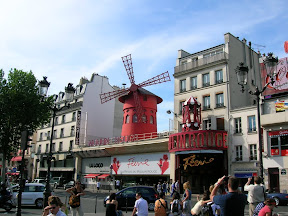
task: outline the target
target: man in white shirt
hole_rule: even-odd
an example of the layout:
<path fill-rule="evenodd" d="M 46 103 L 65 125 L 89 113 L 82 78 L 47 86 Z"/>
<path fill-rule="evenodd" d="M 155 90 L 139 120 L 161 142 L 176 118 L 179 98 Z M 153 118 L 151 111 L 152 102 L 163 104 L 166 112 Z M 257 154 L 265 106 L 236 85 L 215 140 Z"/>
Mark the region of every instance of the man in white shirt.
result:
<path fill-rule="evenodd" d="M 254 185 L 250 185 L 251 179 L 253 178 L 248 178 L 248 180 L 244 187 L 244 191 L 248 191 L 248 195 L 247 200 L 249 203 L 249 216 L 253 216 L 253 213 L 256 207 L 259 203 L 264 201 L 265 199 L 264 194 L 265 196 L 265 191 L 264 186 L 262 186 L 260 185 L 261 181 L 261 178 L 257 176 L 255 177 L 254 178 Z"/>
<path fill-rule="evenodd" d="M 137 216 L 148 216 L 148 204 L 146 200 L 142 198 L 142 194 L 139 192 L 137 192 L 136 195 L 136 199 L 134 207 L 132 214 L 132 216 L 135 216 L 133 215 L 137 214 Z"/>

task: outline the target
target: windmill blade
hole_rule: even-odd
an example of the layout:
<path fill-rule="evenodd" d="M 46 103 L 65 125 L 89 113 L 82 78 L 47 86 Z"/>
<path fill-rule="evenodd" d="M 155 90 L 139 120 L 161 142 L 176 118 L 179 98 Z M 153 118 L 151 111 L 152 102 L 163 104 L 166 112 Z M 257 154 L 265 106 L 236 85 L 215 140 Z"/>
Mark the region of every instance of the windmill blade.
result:
<path fill-rule="evenodd" d="M 165 72 L 152 78 L 145 81 L 139 84 L 138 87 L 144 87 L 152 85 L 161 83 L 169 81 L 171 81 L 168 71 L 166 72 Z"/>
<path fill-rule="evenodd" d="M 121 89 L 119 90 L 118 90 L 110 92 L 100 94 L 100 96 L 101 104 L 102 104 L 115 98 L 126 94 L 129 92 L 129 89 Z"/>
<path fill-rule="evenodd" d="M 137 123 L 141 123 L 142 121 L 142 117 L 144 113 L 143 107 L 142 107 L 139 96 L 137 91 L 133 91 L 134 100 L 135 104 L 137 119 Z"/>
<path fill-rule="evenodd" d="M 131 84 L 135 84 L 134 75 L 132 61 L 131 54 L 128 55 L 123 57 L 122 56 L 122 60 L 125 68 L 127 72 L 127 74 L 129 78 Z"/>

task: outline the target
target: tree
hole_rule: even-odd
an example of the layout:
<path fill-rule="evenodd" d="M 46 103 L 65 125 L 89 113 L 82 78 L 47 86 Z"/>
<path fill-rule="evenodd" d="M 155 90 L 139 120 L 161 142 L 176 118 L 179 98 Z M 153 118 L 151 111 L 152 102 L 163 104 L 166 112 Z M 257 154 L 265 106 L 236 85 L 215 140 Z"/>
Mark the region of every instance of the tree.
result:
<path fill-rule="evenodd" d="M 3 70 L 0 70 L 0 114 L 1 112 L 0 121 L 0 152 L 3 156 L 3 162 L 2 167 L 6 167 L 6 160 L 10 160 L 13 155 L 19 150 L 21 134 L 22 131 L 27 130 L 34 132 L 39 127 L 49 121 L 51 117 L 50 107 L 52 107 L 53 101 L 53 97 L 44 98 L 44 97 L 38 94 L 37 80 L 31 71 L 29 72 L 25 72 L 21 70 L 11 69 L 9 72 L 7 81 L 5 78 Z M 5 177 L 5 171 L 3 171 L 2 176 L 3 180 Z"/>

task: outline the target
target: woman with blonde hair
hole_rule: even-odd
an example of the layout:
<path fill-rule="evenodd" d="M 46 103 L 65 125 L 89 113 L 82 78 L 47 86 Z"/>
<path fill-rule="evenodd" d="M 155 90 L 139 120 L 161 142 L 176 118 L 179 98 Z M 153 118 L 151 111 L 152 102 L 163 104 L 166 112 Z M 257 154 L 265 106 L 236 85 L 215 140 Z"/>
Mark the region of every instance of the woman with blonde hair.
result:
<path fill-rule="evenodd" d="M 192 206 L 191 200 L 192 194 L 191 189 L 190 191 L 190 186 L 189 182 L 185 182 L 183 185 L 183 187 L 184 191 L 182 201 L 183 205 L 183 209 L 182 214 L 184 216 L 192 215 L 190 213 Z"/>

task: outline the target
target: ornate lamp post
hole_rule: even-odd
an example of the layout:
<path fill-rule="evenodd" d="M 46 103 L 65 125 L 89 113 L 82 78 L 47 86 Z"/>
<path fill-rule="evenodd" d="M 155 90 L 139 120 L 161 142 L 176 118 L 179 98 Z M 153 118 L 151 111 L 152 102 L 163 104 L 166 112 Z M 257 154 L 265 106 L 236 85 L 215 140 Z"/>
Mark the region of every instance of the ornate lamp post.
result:
<path fill-rule="evenodd" d="M 258 86 L 255 86 L 255 90 L 253 91 L 249 90 L 249 94 L 254 95 L 256 96 L 257 102 L 257 119 L 258 135 L 259 149 L 258 147 L 259 154 L 260 174 L 262 181 L 264 181 L 263 169 L 263 165 L 262 150 L 263 150 L 262 143 L 261 129 L 260 114 L 260 96 L 266 89 L 269 84 L 273 84 L 274 82 L 274 78 L 277 72 L 276 70 L 277 68 L 278 58 L 273 56 L 273 53 L 268 53 L 268 55 L 264 61 L 264 63 L 266 70 L 268 76 L 269 76 L 270 80 L 263 88 L 261 91 Z M 241 87 L 242 94 L 245 90 L 244 89 L 244 85 L 247 85 L 248 75 L 248 71 L 249 71 L 248 67 L 244 65 L 244 63 L 240 62 L 236 69 L 235 69 L 237 77 L 238 83 L 242 88 Z"/>
<path fill-rule="evenodd" d="M 74 96 L 75 89 L 71 83 L 68 83 L 68 85 L 65 89 L 65 104 L 63 107 L 57 108 L 56 104 L 55 103 L 53 107 L 51 107 L 52 115 L 52 120 L 51 135 L 50 139 L 49 152 L 47 156 L 47 169 L 46 184 L 44 192 L 43 191 L 44 197 L 44 207 L 48 205 L 48 198 L 51 194 L 50 178 L 51 162 L 53 158 L 52 146 L 53 142 L 54 130 L 55 121 L 56 113 L 61 110 L 65 108 L 69 108 L 69 104 L 66 104 L 66 102 L 71 101 L 73 98 L 73 94 Z M 44 96 L 46 96 L 50 84 L 47 80 L 47 77 L 42 77 L 44 78 L 43 80 L 39 82 L 39 92 Z"/>

